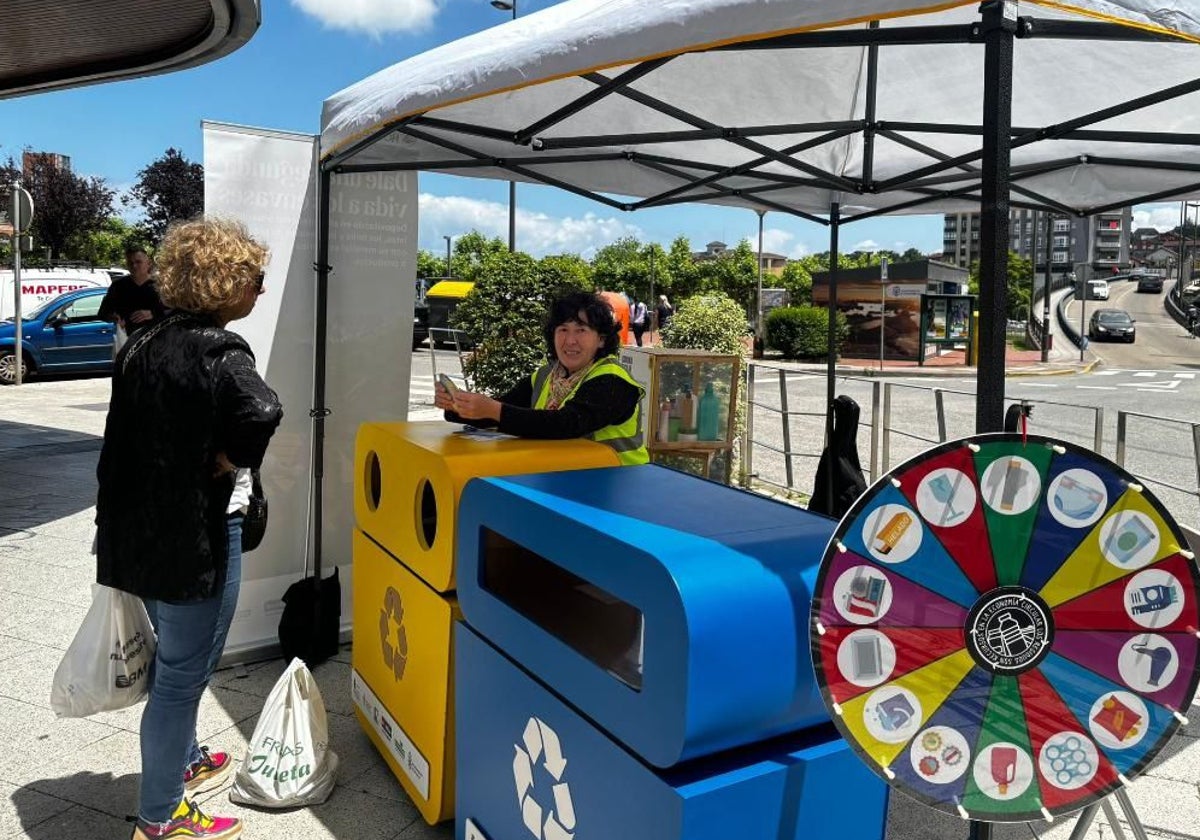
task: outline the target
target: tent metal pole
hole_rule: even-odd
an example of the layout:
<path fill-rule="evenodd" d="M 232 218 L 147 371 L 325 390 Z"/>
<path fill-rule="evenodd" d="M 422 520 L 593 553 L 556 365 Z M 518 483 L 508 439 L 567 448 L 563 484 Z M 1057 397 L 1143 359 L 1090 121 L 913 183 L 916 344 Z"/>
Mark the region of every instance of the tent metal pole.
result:
<path fill-rule="evenodd" d="M 829 301 L 827 341 L 826 391 L 825 450 L 830 455 L 827 467 L 827 496 L 831 511 L 835 503 L 835 454 L 832 450 L 834 414 L 836 350 L 837 346 L 838 260 L 840 216 L 840 203 L 835 201 L 830 205 L 830 246 Z"/>
<path fill-rule="evenodd" d="M 791 150 L 778 150 L 747 138 L 731 136 L 726 141 L 788 167 L 813 175 L 829 185 L 831 190 L 843 190 L 857 193 L 860 187 L 851 180 L 790 157 Z M 698 128 L 711 128 L 720 127 L 710 121 L 642 92 L 625 87 L 617 90 L 617 94 L 663 114 Z M 601 86 L 610 82 L 609 78 L 599 73 L 585 73 L 579 77 Z"/>
<path fill-rule="evenodd" d="M 872 44 L 867 50 L 867 72 L 865 106 L 865 125 L 863 129 L 863 145 L 862 182 L 864 190 L 871 190 L 873 183 L 873 159 L 876 129 L 878 74 L 878 44 Z M 870 21 L 869 30 L 878 30 L 879 21 Z"/>
<path fill-rule="evenodd" d="M 315 267 L 317 275 L 315 310 L 313 405 L 310 411 L 313 435 L 312 456 L 312 554 L 318 595 L 321 579 L 323 498 L 323 468 L 325 421 L 330 412 L 325 406 L 326 384 L 326 352 L 328 297 L 331 172 L 322 169 L 319 179 L 317 259 Z M 320 604 L 320 597 L 315 600 Z"/>
<path fill-rule="evenodd" d="M 1010 173 L 1013 49 L 1017 22 L 1016 3 L 1009 0 L 987 0 L 981 5 L 982 29 L 985 41 L 983 119 L 982 199 L 980 233 L 980 333 L 976 399 L 976 431 L 981 433 L 1003 431 L 1006 322 L 1006 291 L 1009 241 L 1009 181 Z"/>
<path fill-rule="evenodd" d="M 603 84 L 514 133 L 511 139 L 518 145 L 528 144 L 538 133 L 568 119 L 578 113 L 615 92 L 619 92 L 629 84 L 645 76 L 672 60 L 672 56 L 644 61 L 611 79 L 607 79 Z M 588 78 L 591 74 L 584 74 L 582 78 Z"/>
<path fill-rule="evenodd" d="M 754 354 L 754 358 L 762 358 L 765 347 L 765 333 L 763 321 L 763 250 L 765 210 L 757 210 L 758 220 L 758 254 L 756 304 Z"/>
<path fill-rule="evenodd" d="M 625 144 L 640 145 L 724 139 L 732 135 L 747 137 L 768 136 L 837 131 L 848 129 L 855 131 L 862 129 L 864 121 L 858 120 L 740 126 L 722 126 L 684 130 L 649 132 L 626 134 L 566 136 L 536 139 L 534 148 L 545 150 L 554 150 L 567 148 L 606 147 Z"/>
<path fill-rule="evenodd" d="M 1193 182 L 1185 185 L 1180 185 L 1155 193 L 1133 198 L 1127 198 L 1122 201 L 1090 208 L 1077 212 L 1086 216 L 1094 215 L 1129 206 L 1172 198 L 1181 194 L 1191 193 L 1200 189 L 1200 182 Z"/>
<path fill-rule="evenodd" d="M 1052 230 L 1053 214 L 1045 211 L 1045 255 L 1043 301 L 1041 362 L 1048 363 L 1051 331 L 1050 325 L 1051 307 L 1050 297 L 1052 277 L 1051 271 L 1052 247 Z M 1036 272 L 1036 253 L 1033 264 Z"/>

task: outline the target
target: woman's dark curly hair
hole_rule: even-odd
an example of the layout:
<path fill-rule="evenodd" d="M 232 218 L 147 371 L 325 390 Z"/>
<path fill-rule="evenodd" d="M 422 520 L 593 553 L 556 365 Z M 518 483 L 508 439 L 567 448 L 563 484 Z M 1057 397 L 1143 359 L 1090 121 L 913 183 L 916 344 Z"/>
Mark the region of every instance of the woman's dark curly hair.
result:
<path fill-rule="evenodd" d="M 577 291 L 562 294 L 551 303 L 547 322 L 543 332 L 548 351 L 548 358 L 556 361 L 555 332 L 559 325 L 570 322 L 580 323 L 595 329 L 604 340 L 597 353 L 596 359 L 616 354 L 620 345 L 620 327 L 612 310 L 608 303 L 596 293 Z M 586 324 L 580 317 L 581 312 L 586 318 Z"/>

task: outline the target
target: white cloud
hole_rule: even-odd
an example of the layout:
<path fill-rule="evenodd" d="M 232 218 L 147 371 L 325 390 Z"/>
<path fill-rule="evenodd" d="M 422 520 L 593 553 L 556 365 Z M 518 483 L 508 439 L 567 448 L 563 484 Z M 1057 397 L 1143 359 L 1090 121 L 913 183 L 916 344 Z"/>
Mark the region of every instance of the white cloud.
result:
<path fill-rule="evenodd" d="M 1141 227 L 1152 227 L 1161 232 L 1173 229 L 1179 225 L 1180 219 L 1180 203 L 1167 203 L 1165 204 L 1148 204 L 1135 207 L 1133 211 L 1133 225 L 1134 229 Z"/>
<path fill-rule="evenodd" d="M 781 254 L 790 259 L 797 259 L 811 253 L 809 246 L 803 241 L 798 241 L 793 233 L 782 229 L 764 227 L 763 236 L 763 251 L 772 253 Z M 757 250 L 758 236 L 757 229 L 744 237 L 750 244 L 752 249 Z"/>
<path fill-rule="evenodd" d="M 364 33 L 374 36 L 399 32 L 418 32 L 428 28 L 439 10 L 440 0 L 291 0 L 293 5 L 316 19 L 329 28 Z"/>
<path fill-rule="evenodd" d="M 622 237 L 629 236 L 646 239 L 642 229 L 613 217 L 604 218 L 588 212 L 581 217 L 552 217 L 544 213 L 522 210 L 518 199 L 516 231 L 517 248 L 538 258 L 547 254 L 577 253 L 590 258 L 596 250 Z M 456 236 L 474 229 L 488 236 L 494 236 L 508 240 L 508 204 L 458 196 L 444 196 L 422 193 L 419 197 L 419 206 L 422 244 L 438 253 L 443 246 L 442 236 Z"/>
<path fill-rule="evenodd" d="M 881 247 L 878 243 L 871 239 L 866 239 L 853 246 L 850 252 L 872 252 L 880 250 L 882 246 Z"/>

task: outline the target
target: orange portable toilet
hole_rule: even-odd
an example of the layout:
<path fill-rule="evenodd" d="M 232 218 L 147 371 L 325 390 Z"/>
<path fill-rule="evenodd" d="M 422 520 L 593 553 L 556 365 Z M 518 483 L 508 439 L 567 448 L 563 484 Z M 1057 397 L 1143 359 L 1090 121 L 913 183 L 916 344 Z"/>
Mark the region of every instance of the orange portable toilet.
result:
<path fill-rule="evenodd" d="M 625 295 L 619 292 L 602 291 L 598 294 L 607 302 L 613 311 L 620 328 L 620 344 L 629 344 L 631 340 L 629 323 L 630 309 L 628 301 Z"/>

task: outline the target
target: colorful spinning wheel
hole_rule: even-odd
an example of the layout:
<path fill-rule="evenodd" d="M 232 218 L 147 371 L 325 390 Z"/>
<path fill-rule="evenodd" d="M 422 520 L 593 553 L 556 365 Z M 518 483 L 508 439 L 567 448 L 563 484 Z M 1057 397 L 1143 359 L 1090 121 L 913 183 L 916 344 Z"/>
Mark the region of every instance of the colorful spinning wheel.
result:
<path fill-rule="evenodd" d="M 932 448 L 876 483 L 843 519 L 822 561 L 814 600 L 811 646 L 818 681 L 835 723 L 864 760 L 893 786 L 934 808 L 983 822 L 1029 821 L 1072 812 L 1113 791 L 1143 771 L 1182 723 L 1199 681 L 1200 572 L 1179 528 L 1156 498 L 1116 465 L 1087 450 L 1037 436 L 985 435 Z"/>

